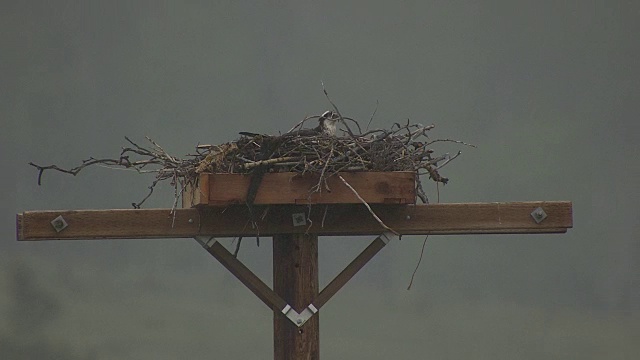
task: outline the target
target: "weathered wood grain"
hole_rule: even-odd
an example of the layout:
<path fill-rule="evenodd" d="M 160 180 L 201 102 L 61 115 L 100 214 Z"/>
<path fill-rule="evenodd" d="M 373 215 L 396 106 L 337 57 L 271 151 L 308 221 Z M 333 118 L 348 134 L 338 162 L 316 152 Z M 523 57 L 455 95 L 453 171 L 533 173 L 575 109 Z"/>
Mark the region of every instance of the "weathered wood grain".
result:
<path fill-rule="evenodd" d="M 296 311 L 300 312 L 311 303 L 318 294 L 319 287 L 318 272 L 318 235 L 289 234 L 273 236 L 273 277 L 274 291 L 280 296 Z M 274 311 L 274 359 L 291 360 L 300 359 L 319 360 L 319 312 L 312 316 L 300 329 L 284 315 L 277 307 Z"/>
<path fill-rule="evenodd" d="M 318 174 L 301 174 L 285 172 L 286 173 L 269 173 L 265 174 L 258 189 L 254 203 L 258 205 L 279 204 L 321 204 L 360 203 L 360 201 L 348 187 L 336 176 L 328 177 L 326 183 L 327 190 L 324 183 L 320 192 L 311 191 L 319 182 Z M 358 193 L 362 198 L 370 204 L 414 204 L 416 199 L 415 188 L 415 172 L 347 172 L 340 174 Z M 188 207 L 200 205 L 216 205 L 245 204 L 251 174 L 201 174 L 199 178 L 199 185 L 195 188 L 188 188 L 183 197 L 183 207 Z"/>
<path fill-rule="evenodd" d="M 256 235 L 256 231 L 248 225 L 249 215 L 245 205 L 234 205 L 225 207 L 209 207 L 175 210 L 175 220 L 169 209 L 71 210 L 51 211 L 28 211 L 17 215 L 17 240 L 89 239 L 186 238 L 202 235 L 223 237 Z M 538 202 L 464 203 L 422 205 L 372 205 L 373 209 L 388 226 L 401 234 L 475 234 L 562 233 L 573 226 L 571 201 Z M 278 234 L 312 233 L 320 235 L 379 235 L 384 230 L 363 205 L 315 205 L 310 207 L 298 205 L 256 206 L 258 217 L 258 230 L 263 237 Z M 312 223 L 295 227 L 291 218 L 295 214 L 307 214 L 310 208 Z M 549 216 L 538 225 L 529 214 L 538 207 L 542 207 Z M 68 224 L 66 229 L 56 233 L 50 222 L 61 214 Z"/>

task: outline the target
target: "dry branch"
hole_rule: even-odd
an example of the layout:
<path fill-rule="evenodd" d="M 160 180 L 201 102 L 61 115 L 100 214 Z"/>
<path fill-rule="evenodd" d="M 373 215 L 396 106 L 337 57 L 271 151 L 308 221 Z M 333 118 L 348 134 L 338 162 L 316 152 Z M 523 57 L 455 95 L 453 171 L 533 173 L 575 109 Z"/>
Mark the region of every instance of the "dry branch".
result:
<path fill-rule="evenodd" d="M 346 185 L 363 204 L 368 210 L 369 212 L 380 225 L 385 229 L 395 234 L 396 235 L 400 236 L 400 234 L 386 225 L 375 213 L 371 208 L 370 206 L 359 194 L 342 176 L 338 175 L 339 179 Z"/>

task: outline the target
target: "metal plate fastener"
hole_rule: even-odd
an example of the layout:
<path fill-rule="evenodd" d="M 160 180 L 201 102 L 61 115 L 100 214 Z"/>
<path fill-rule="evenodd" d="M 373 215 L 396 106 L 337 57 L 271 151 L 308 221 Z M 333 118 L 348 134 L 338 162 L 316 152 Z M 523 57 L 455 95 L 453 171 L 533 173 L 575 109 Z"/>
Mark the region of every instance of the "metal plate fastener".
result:
<path fill-rule="evenodd" d="M 59 232 L 63 230 L 67 227 L 68 227 L 68 224 L 61 215 L 60 215 L 50 222 L 52 223 L 51 224 L 56 231 L 57 232 Z"/>
<path fill-rule="evenodd" d="M 293 214 L 292 215 L 293 225 L 294 227 L 298 226 L 302 226 L 306 225 L 306 214 L 304 213 L 295 213 Z"/>
<path fill-rule="evenodd" d="M 545 211 L 540 207 L 539 207 L 535 209 L 534 209 L 531 215 L 535 222 L 538 223 L 542 222 L 543 220 L 547 218 L 547 215 Z"/>

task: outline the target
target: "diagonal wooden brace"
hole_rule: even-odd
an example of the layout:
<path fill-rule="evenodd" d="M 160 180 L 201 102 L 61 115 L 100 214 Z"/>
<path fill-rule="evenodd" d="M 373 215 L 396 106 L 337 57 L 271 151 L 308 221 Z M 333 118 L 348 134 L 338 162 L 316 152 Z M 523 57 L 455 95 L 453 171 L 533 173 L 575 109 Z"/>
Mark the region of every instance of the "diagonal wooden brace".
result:
<path fill-rule="evenodd" d="M 214 237 L 198 236 L 194 238 L 215 258 L 228 270 L 235 276 L 251 291 L 270 308 L 279 309 L 283 310 L 290 306 L 266 284 L 225 248 Z"/>
<path fill-rule="evenodd" d="M 251 291 L 270 308 L 279 310 L 297 326 L 301 326 L 319 310 L 311 304 L 299 313 L 294 309 L 241 262 L 235 257 L 213 237 L 207 237 L 199 236 L 194 238 L 215 258 L 228 270 L 235 276 Z"/>
<path fill-rule="evenodd" d="M 339 274 L 321 291 L 317 298 L 299 313 L 293 308 L 241 262 L 235 257 L 213 237 L 200 236 L 194 237 L 204 248 L 247 287 L 251 291 L 270 308 L 279 310 L 298 327 L 302 326 L 334 295 L 369 261 L 387 244 L 393 239 L 398 239 L 398 236 L 390 232 L 385 232 L 379 236 L 366 248 Z"/>
<path fill-rule="evenodd" d="M 328 302 L 328 300 L 332 297 L 367 263 L 383 248 L 392 240 L 397 240 L 399 237 L 393 233 L 389 232 L 385 232 L 373 240 L 368 247 L 363 250 L 357 257 L 346 266 L 344 270 L 333 279 L 318 295 L 312 304 L 318 309 Z"/>

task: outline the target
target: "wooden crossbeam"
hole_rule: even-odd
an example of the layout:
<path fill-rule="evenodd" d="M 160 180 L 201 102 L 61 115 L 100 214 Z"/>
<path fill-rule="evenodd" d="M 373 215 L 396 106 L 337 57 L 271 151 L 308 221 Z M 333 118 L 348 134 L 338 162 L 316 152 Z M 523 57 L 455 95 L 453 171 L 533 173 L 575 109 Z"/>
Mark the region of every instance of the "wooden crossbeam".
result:
<path fill-rule="evenodd" d="M 68 210 L 28 211 L 17 215 L 17 239 L 21 241 L 44 240 L 170 238 L 190 238 L 200 235 L 207 235 L 219 237 L 248 236 L 256 235 L 256 231 L 248 223 L 249 215 L 245 205 L 232 205 L 225 207 L 209 207 L 197 209 L 175 209 L 173 215 L 169 209 Z M 523 202 L 463 203 L 420 205 L 372 205 L 373 210 L 387 226 L 402 234 L 475 234 L 498 233 L 562 233 L 573 226 L 571 201 L 553 202 Z M 255 213 L 259 214 L 258 229 L 260 235 L 269 236 L 280 234 L 313 233 L 321 236 L 334 235 L 377 235 L 384 231 L 383 227 L 377 222 L 363 205 L 317 205 L 312 207 L 296 205 L 256 206 Z M 58 232 L 50 223 L 60 215 L 69 226 Z M 547 217 L 537 224 L 531 213 L 539 207 L 543 209 Z M 293 220 L 304 221 L 303 226 Z"/>

